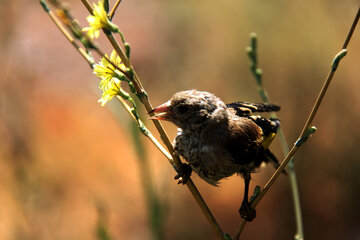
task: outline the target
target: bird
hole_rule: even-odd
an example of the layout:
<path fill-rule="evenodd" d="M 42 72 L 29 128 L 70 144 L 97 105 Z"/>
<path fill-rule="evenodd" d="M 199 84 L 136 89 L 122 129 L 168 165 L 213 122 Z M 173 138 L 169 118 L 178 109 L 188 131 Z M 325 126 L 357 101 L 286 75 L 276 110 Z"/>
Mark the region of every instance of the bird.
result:
<path fill-rule="evenodd" d="M 149 111 L 150 119 L 170 121 L 178 127 L 177 135 L 174 140 L 174 153 L 183 158 L 188 163 L 183 163 L 179 168 L 175 179 L 179 179 L 179 183 L 185 184 L 193 170 L 201 179 L 214 186 L 218 186 L 221 180 L 236 174 L 241 175 L 245 182 L 244 197 L 239 212 L 241 217 L 247 221 L 252 221 L 256 216 L 256 210 L 252 208 L 248 198 L 249 186 L 252 174 L 264 163 L 272 163 L 276 169 L 280 164 L 275 156 L 268 148 L 280 127 L 280 120 L 273 118 L 266 118 L 254 113 L 280 111 L 280 106 L 269 103 L 236 102 L 227 104 L 213 94 L 205 91 L 191 90 L 176 92 L 167 102 Z"/>

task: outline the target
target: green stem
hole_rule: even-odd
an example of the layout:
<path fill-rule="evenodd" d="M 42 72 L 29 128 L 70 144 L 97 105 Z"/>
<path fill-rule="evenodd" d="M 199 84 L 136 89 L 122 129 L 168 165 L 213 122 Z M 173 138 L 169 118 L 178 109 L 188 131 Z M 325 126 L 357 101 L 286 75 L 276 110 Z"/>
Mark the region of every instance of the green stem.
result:
<path fill-rule="evenodd" d="M 297 182 L 296 173 L 295 171 L 288 171 L 291 187 L 293 199 L 295 208 L 294 207 L 296 221 L 297 233 L 295 236 L 295 240 L 303 240 L 304 238 L 303 226 L 302 215 L 300 197 L 299 190 Z M 291 158 L 287 169 L 292 169 L 288 167 L 291 163 L 293 166 L 293 158 Z"/>
<path fill-rule="evenodd" d="M 171 155 L 168 152 L 157 140 L 151 133 L 150 130 L 149 132 L 148 130 L 146 135 L 150 140 L 160 151 L 168 160 L 170 164 L 174 165 L 173 159 Z M 133 113 L 131 108 L 125 101 L 122 97 L 118 96 L 116 96 L 117 100 L 121 103 L 127 112 L 131 115 L 134 120 L 143 124 L 138 118 L 137 120 Z"/>
<path fill-rule="evenodd" d="M 49 16 L 56 26 L 60 31 L 66 38 L 71 44 L 80 54 L 84 59 L 84 60 L 88 62 L 91 68 L 93 67 L 94 63 L 94 61 L 92 57 L 87 53 L 85 49 L 81 48 L 76 42 L 75 40 L 71 35 L 63 26 L 59 20 L 47 5 L 45 0 L 40 0 L 39 2 L 45 11 Z"/>

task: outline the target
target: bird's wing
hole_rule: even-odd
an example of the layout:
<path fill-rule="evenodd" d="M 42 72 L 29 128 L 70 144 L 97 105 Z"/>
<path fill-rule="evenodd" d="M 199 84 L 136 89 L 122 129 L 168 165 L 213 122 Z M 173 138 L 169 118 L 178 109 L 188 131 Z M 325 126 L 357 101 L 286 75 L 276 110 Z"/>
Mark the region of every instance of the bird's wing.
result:
<path fill-rule="evenodd" d="M 276 157 L 272 154 L 268 148 L 275 136 L 281 122 L 277 119 L 269 119 L 256 115 L 252 115 L 244 117 L 230 125 L 232 126 L 231 133 L 226 144 L 226 148 L 230 154 L 234 162 L 241 165 L 246 165 L 252 162 L 254 167 L 258 167 L 263 162 L 272 162 L 276 169 L 279 165 L 279 162 Z"/>
<path fill-rule="evenodd" d="M 270 144 L 275 136 L 280 125 L 280 121 L 278 119 L 274 119 L 270 118 L 270 119 L 257 115 L 252 115 L 253 113 L 258 112 L 272 112 L 280 110 L 280 106 L 274 104 L 266 103 L 258 103 L 240 102 L 231 103 L 226 105 L 229 108 L 233 109 L 236 115 L 250 119 L 258 126 L 262 129 L 264 137 L 263 146 L 266 150 Z"/>
<path fill-rule="evenodd" d="M 242 118 L 235 118 L 229 121 L 230 133 L 225 143 L 225 147 L 230 154 L 234 162 L 240 165 L 246 165 L 257 159 L 256 158 L 259 147 L 263 138 L 261 129 L 255 122 L 248 118 L 244 117 Z"/>
<path fill-rule="evenodd" d="M 280 126 L 280 120 L 278 119 L 270 118 L 266 118 L 262 116 L 258 115 L 252 115 L 245 117 L 251 119 L 252 121 L 262 129 L 264 136 L 267 136 L 273 133 L 275 134 Z"/>
<path fill-rule="evenodd" d="M 241 116 L 247 116 L 253 114 L 251 113 L 260 112 L 273 112 L 278 111 L 280 110 L 280 106 L 274 104 L 266 103 L 258 103 L 240 102 L 233 102 L 235 103 L 230 103 L 225 105 L 229 108 L 235 109 L 236 115 Z"/>
<path fill-rule="evenodd" d="M 236 144 L 244 140 L 243 136 L 235 135 L 232 140 L 229 144 L 227 148 L 232 154 L 233 159 L 240 164 L 246 164 L 252 161 L 248 159 L 252 159 L 254 166 L 259 166 L 263 162 L 271 162 L 276 169 L 279 165 L 279 162 L 273 153 L 268 149 L 276 134 L 280 126 L 280 120 L 271 118 L 270 119 L 257 115 L 253 115 L 253 113 L 258 112 L 272 112 L 280 110 L 280 106 L 274 104 L 264 103 L 235 102 L 225 105 L 229 108 L 233 109 L 236 115 L 241 117 L 244 119 L 249 119 L 258 126 L 261 130 L 263 135 L 263 139 L 261 143 L 261 147 L 259 148 L 259 152 L 256 153 L 253 151 L 259 147 L 251 141 L 245 144 L 245 149 L 242 149 Z M 255 158 L 251 156 L 257 155 L 258 156 Z"/>
<path fill-rule="evenodd" d="M 278 160 L 274 154 L 269 150 L 269 146 L 272 142 L 280 126 L 280 120 L 276 119 L 272 119 L 272 118 L 268 119 L 258 115 L 252 115 L 247 118 L 254 120 L 253 121 L 262 129 L 264 136 L 264 138 L 261 145 L 262 145 L 261 154 L 263 155 L 262 160 L 263 158 L 265 162 L 271 162 L 273 165 L 276 170 L 280 165 Z M 285 170 L 282 172 L 286 174 L 286 171 Z"/>

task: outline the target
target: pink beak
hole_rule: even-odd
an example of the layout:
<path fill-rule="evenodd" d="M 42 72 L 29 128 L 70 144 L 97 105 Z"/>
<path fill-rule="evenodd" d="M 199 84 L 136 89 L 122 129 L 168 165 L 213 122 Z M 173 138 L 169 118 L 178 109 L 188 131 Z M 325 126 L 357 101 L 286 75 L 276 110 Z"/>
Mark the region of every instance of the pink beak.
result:
<path fill-rule="evenodd" d="M 147 113 L 153 116 L 149 117 L 150 120 L 156 119 L 157 120 L 169 120 L 170 115 L 171 117 L 170 108 L 170 101 L 167 102 L 155 108 Z M 152 115 L 153 114 L 155 115 Z"/>

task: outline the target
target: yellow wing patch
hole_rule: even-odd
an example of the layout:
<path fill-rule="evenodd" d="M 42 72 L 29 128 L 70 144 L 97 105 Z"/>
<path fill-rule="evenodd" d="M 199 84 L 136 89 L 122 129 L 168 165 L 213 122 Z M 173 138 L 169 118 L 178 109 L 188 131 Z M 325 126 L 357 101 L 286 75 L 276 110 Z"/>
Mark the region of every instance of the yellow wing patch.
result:
<path fill-rule="evenodd" d="M 272 142 L 276 134 L 277 133 L 271 133 L 267 136 L 264 136 L 264 141 L 262 143 L 262 147 L 263 145 L 264 149 L 267 149 Z"/>

